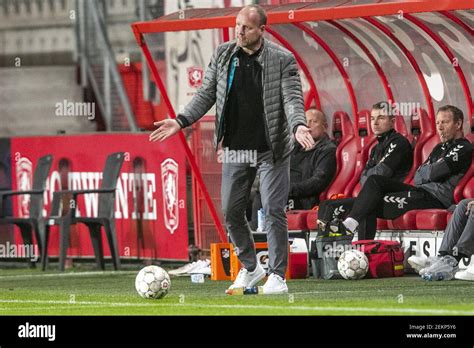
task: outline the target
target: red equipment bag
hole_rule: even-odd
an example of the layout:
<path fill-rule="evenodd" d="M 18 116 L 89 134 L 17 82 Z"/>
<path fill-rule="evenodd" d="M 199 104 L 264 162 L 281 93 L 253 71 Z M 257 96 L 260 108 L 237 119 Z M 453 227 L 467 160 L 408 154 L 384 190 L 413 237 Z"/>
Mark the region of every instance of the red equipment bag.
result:
<path fill-rule="evenodd" d="M 404 253 L 400 243 L 395 241 L 379 240 L 360 240 L 352 243 L 357 249 L 365 253 L 369 262 L 369 271 L 367 274 L 366 278 L 377 278 L 403 276 L 404 274 Z"/>

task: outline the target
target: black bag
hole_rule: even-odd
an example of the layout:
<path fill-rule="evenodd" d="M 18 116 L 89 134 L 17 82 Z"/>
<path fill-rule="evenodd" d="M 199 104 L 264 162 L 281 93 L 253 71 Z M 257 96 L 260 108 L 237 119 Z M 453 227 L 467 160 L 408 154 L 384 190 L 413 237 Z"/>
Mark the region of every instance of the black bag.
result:
<path fill-rule="evenodd" d="M 311 241 L 310 250 L 311 266 L 314 278 L 331 279 L 343 279 L 339 272 L 337 266 L 340 255 L 347 250 L 352 249 L 352 236 L 344 235 L 346 236 L 330 237 L 316 237 L 316 239 Z"/>

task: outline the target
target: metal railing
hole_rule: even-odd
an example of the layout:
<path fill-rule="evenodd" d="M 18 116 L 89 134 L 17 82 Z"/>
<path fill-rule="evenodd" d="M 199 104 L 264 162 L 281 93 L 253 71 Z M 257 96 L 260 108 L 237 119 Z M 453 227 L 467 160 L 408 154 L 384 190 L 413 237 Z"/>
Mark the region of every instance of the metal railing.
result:
<path fill-rule="evenodd" d="M 122 80 L 113 51 L 108 38 L 106 26 L 106 7 L 103 1 L 76 0 L 76 9 L 77 13 L 76 30 L 78 50 L 78 56 L 81 68 L 81 83 L 84 88 L 89 83 L 94 92 L 97 103 L 104 118 L 105 126 L 108 131 L 137 131 L 135 117 Z"/>

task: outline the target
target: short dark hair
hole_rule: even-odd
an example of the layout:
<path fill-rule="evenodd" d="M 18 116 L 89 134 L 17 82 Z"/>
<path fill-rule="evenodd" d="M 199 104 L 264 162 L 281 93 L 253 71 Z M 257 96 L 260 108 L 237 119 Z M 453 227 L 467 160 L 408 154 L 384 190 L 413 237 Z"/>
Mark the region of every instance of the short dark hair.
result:
<path fill-rule="evenodd" d="M 373 105 L 372 108 L 374 110 L 385 110 L 387 114 L 387 116 L 392 117 L 396 116 L 392 114 L 392 107 L 390 103 L 386 101 L 382 101 Z"/>
<path fill-rule="evenodd" d="M 462 121 L 461 122 L 462 125 L 464 121 L 464 116 L 462 111 L 458 108 L 452 105 L 446 105 L 441 107 L 440 107 L 437 112 L 437 113 L 442 112 L 446 112 L 446 111 L 451 113 L 453 117 L 454 122 Z"/>
<path fill-rule="evenodd" d="M 260 19 L 259 24 L 259 26 L 268 24 L 267 23 L 267 17 L 266 12 L 260 5 L 256 4 L 252 4 L 244 7 L 244 9 L 255 9 L 259 15 Z"/>

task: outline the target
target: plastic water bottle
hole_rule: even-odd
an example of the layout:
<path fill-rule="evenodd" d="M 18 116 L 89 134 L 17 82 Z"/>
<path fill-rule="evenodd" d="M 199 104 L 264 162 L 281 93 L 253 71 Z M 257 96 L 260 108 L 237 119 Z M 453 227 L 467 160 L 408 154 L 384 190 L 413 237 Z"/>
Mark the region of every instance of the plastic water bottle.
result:
<path fill-rule="evenodd" d="M 257 231 L 259 232 L 263 232 L 265 229 L 265 213 L 263 208 L 260 208 L 257 213 L 258 217 L 257 226 Z"/>
<path fill-rule="evenodd" d="M 426 273 L 421 276 L 425 280 L 431 281 L 450 280 L 454 278 L 455 269 L 458 265 L 458 261 L 454 257 L 450 255 L 446 255 L 441 257 L 441 259 L 431 266 L 432 270 L 428 269 Z"/>
<path fill-rule="evenodd" d="M 263 287 L 264 286 L 257 286 L 253 287 L 242 288 L 230 289 L 225 292 L 229 295 L 260 295 L 264 294 Z"/>
<path fill-rule="evenodd" d="M 440 272 L 431 273 L 423 274 L 422 277 L 423 279 L 429 281 L 436 281 L 449 280 L 453 279 L 454 275 L 452 274 L 455 272 L 450 272 L 442 271 Z"/>

